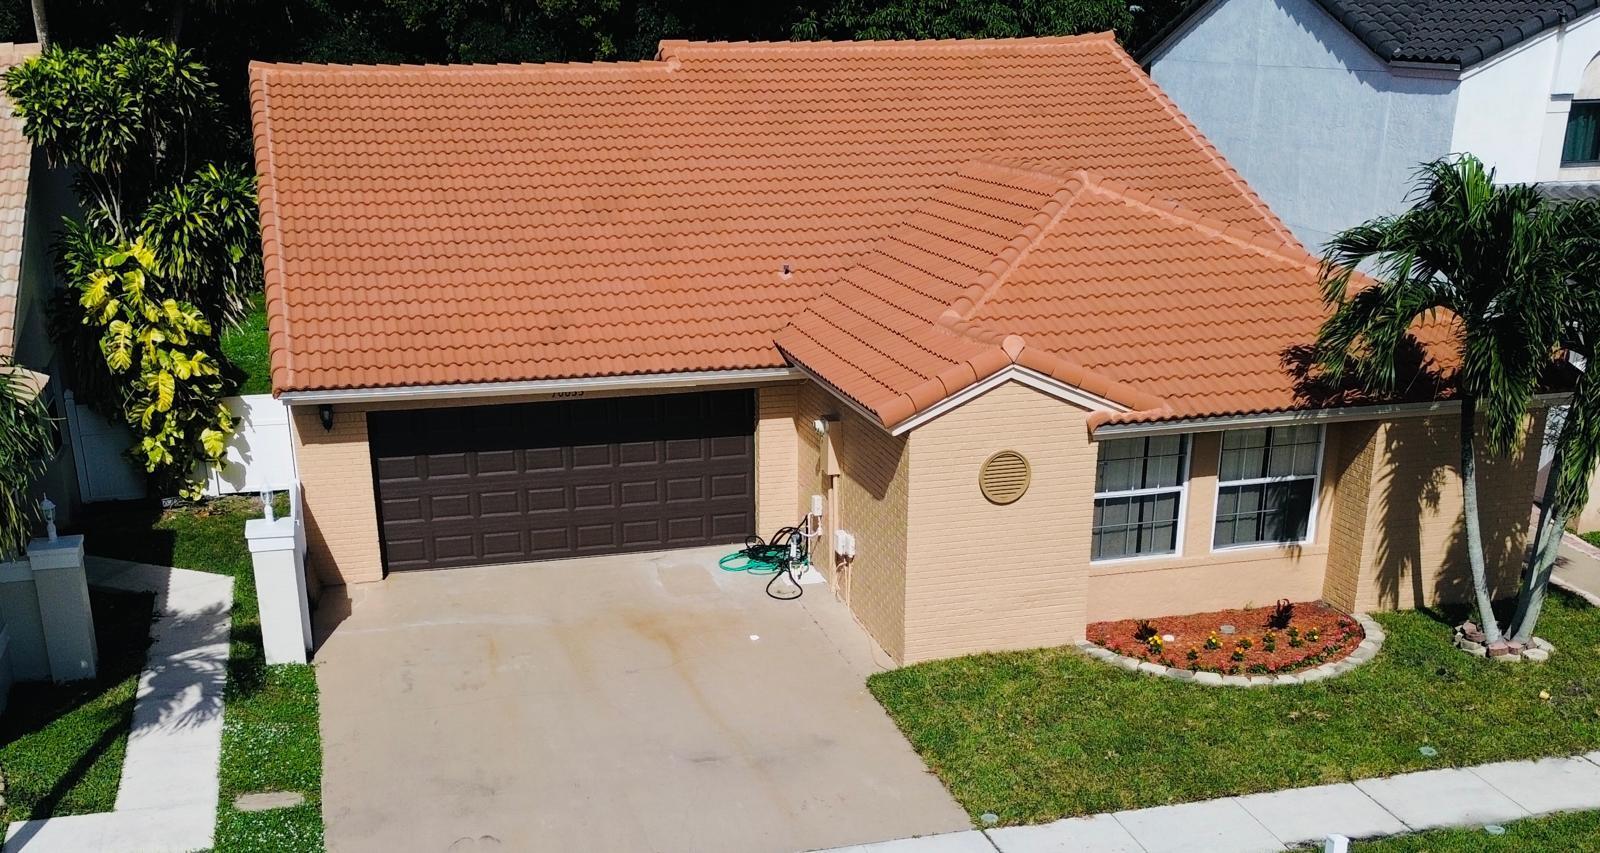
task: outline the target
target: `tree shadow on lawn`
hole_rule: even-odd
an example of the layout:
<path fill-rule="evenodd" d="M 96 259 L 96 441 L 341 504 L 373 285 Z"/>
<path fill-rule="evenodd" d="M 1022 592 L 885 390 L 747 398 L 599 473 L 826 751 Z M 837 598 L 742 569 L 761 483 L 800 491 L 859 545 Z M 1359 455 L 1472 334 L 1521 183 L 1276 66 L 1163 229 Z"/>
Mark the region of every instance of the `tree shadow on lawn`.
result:
<path fill-rule="evenodd" d="M 31 818 L 51 817 L 90 771 L 131 728 L 138 675 L 144 667 L 153 619 L 154 596 L 149 593 L 132 593 L 91 590 L 90 595 L 99 658 L 96 678 L 63 684 L 25 683 L 13 686 L 5 714 L 0 720 L 0 757 L 9 763 L 25 756 L 13 755 L 17 742 L 30 738 L 46 738 L 35 749 L 53 757 L 65 751 L 77 755 L 70 765 L 41 792 L 28 786 L 38 779 L 20 766 L 5 766 L 8 782 L 7 798 L 14 804 L 26 804 Z M 84 720 L 65 719 L 120 687 L 126 689 L 127 696 Z M 99 726 L 101 731 L 79 735 L 78 729 Z M 49 731 L 54 726 L 62 727 L 59 736 Z"/>

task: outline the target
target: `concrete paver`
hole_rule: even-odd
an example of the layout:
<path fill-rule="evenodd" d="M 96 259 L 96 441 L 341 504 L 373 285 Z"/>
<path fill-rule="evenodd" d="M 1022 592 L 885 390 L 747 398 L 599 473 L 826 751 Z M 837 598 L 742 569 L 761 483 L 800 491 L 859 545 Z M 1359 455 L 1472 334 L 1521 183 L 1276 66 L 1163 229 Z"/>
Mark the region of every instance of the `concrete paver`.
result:
<path fill-rule="evenodd" d="M 1238 853 L 1253 853 L 1257 851 L 1281 851 L 1285 846 L 1232 798 L 1114 813 L 1115 819 L 1150 853 L 1164 853 L 1168 851 L 1234 851 Z"/>
<path fill-rule="evenodd" d="M 888 662 L 825 586 L 810 586 L 799 601 L 779 602 L 764 595 L 765 579 L 717 570 L 720 548 L 392 575 L 381 583 L 325 592 L 318 613 L 318 662 L 324 759 L 323 805 L 330 851 L 446 850 L 462 839 L 512 850 L 795 851 L 971 829 L 971 821 L 917 756 L 865 687 L 865 677 Z"/>
<path fill-rule="evenodd" d="M 1068 819 L 1042 825 L 1007 827 L 986 831 L 999 853 L 1083 853 L 1088 850 L 1097 853 L 1141 853 L 1145 850 L 1112 814 L 1100 814 L 1094 816 Z"/>
<path fill-rule="evenodd" d="M 1581 757 L 1549 758 L 1536 761 L 1511 761 L 1473 767 L 1472 772 L 1530 813 L 1593 809 L 1600 809 L 1600 767 Z"/>
<path fill-rule="evenodd" d="M 1238 797 L 1237 801 L 1281 842 L 1293 846 L 1319 841 L 1331 834 L 1340 834 L 1352 838 L 1365 838 L 1402 833 L 1407 829 L 1403 823 L 1352 784 L 1347 783 L 1286 790 Z"/>
<path fill-rule="evenodd" d="M 1414 830 L 1461 825 L 1474 825 L 1513 820 L 1529 816 L 1527 811 L 1468 769 L 1443 769 L 1407 774 L 1387 778 L 1359 780 L 1353 784 Z"/>

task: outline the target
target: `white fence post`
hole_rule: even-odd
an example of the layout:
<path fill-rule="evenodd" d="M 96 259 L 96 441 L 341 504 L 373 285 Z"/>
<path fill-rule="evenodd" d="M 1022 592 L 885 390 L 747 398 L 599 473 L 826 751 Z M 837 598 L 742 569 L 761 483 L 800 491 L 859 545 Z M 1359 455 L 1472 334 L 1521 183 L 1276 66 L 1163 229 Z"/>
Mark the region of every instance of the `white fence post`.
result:
<path fill-rule="evenodd" d="M 251 553 L 258 598 L 263 645 L 266 660 L 268 664 L 306 663 L 312 642 L 309 606 L 304 572 L 301 563 L 297 514 L 286 517 L 250 519 L 246 524 L 246 536 Z"/>
<path fill-rule="evenodd" d="M 27 554 L 31 565 L 51 677 L 54 681 L 61 682 L 95 677 L 97 669 L 97 651 L 85 572 L 83 536 L 76 535 L 49 539 L 36 539 L 29 544 Z"/>

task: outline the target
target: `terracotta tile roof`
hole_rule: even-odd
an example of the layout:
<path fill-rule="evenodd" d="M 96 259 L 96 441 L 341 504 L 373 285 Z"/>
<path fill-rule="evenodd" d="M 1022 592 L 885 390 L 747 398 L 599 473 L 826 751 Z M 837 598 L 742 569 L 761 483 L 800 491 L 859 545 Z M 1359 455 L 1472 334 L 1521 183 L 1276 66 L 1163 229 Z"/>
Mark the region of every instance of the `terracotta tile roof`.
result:
<path fill-rule="evenodd" d="M 23 134 L 21 120 L 12 112 L 9 100 L 0 94 L 0 150 L 0 356 L 10 356 L 15 352 L 16 312 L 19 291 L 25 218 L 32 153 L 32 146 Z M 38 44 L 0 43 L 0 72 L 38 54 Z"/>
<path fill-rule="evenodd" d="M 1325 314 L 1315 260 L 1295 242 L 1202 214 L 1093 173 L 1049 171 L 1030 165 L 974 162 L 884 239 L 864 261 L 822 292 L 776 339 L 788 356 L 892 427 L 1015 363 L 1053 377 L 1127 411 L 1097 416 L 1094 424 L 1255 413 L 1304 407 L 1284 359 L 1289 348 L 1311 342 Z"/>
<path fill-rule="evenodd" d="M 662 43 L 657 61 L 607 64 L 437 67 L 251 65 L 251 86 L 275 390 L 282 391 L 526 380 L 783 365 L 772 337 L 825 286 L 856 266 L 878 240 L 974 157 L 1003 157 L 1095 172 L 1248 232 L 1293 238 L 1109 35 L 1053 39 L 836 43 Z"/>

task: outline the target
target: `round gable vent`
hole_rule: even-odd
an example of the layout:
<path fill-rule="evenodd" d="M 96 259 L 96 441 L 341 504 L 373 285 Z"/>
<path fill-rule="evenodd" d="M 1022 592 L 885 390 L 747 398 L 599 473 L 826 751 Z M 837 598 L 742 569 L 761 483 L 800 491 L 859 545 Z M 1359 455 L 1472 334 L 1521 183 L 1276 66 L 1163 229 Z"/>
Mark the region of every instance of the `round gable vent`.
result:
<path fill-rule="evenodd" d="M 1027 490 L 1031 479 L 1031 471 L 1028 461 L 1020 454 L 1009 449 L 995 453 L 982 464 L 979 482 L 982 493 L 991 502 L 1001 505 L 1013 503 L 1022 497 Z"/>

